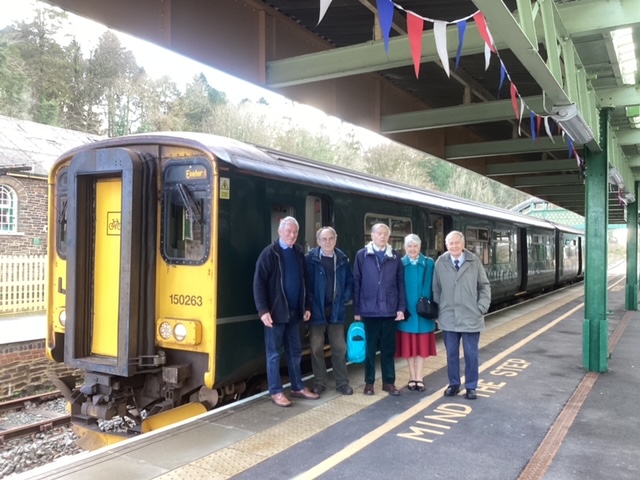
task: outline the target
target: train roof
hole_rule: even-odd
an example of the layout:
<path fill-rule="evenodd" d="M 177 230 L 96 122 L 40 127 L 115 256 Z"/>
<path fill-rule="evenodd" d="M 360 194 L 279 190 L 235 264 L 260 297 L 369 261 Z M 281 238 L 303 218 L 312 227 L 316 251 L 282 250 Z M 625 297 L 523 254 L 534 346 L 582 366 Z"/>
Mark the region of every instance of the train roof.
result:
<path fill-rule="evenodd" d="M 304 184 L 321 186 L 348 192 L 355 192 L 368 196 L 381 196 L 394 200 L 428 206 L 444 212 L 463 212 L 482 217 L 503 220 L 518 224 L 548 228 L 556 227 L 565 232 L 581 234 L 581 230 L 496 207 L 446 194 L 376 177 L 371 175 L 281 152 L 271 148 L 250 144 L 224 137 L 208 134 L 189 132 L 160 132 L 130 135 L 98 141 L 89 145 L 91 149 L 139 144 L 154 144 L 159 143 L 180 146 L 189 146 L 209 151 L 220 160 L 229 164 L 242 171 L 266 177 L 297 181 Z M 66 158 L 88 147 L 79 147 L 68 152 L 61 158 Z"/>

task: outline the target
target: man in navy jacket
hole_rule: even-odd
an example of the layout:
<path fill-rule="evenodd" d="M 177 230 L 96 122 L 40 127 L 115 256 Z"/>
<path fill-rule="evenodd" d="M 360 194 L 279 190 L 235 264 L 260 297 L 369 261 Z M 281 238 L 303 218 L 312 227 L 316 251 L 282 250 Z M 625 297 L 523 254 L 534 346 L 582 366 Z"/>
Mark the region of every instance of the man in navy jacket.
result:
<path fill-rule="evenodd" d="M 354 320 L 364 320 L 367 349 L 365 364 L 365 395 L 374 395 L 376 351 L 379 349 L 383 386 L 383 390 L 394 396 L 401 394 L 395 386 L 396 321 L 404 320 L 404 312 L 406 308 L 406 296 L 404 278 L 404 268 L 399 253 L 388 244 L 391 229 L 381 222 L 373 226 L 371 230 L 372 241 L 364 248 L 357 252 L 354 267 Z"/>
<path fill-rule="evenodd" d="M 313 301 L 312 305 L 310 325 L 310 343 L 312 354 L 312 367 L 315 379 L 313 391 L 319 394 L 326 389 L 327 371 L 324 352 L 325 334 L 328 338 L 332 356 L 332 361 L 336 390 L 345 395 L 351 395 L 353 391 L 349 384 L 346 362 L 346 346 L 344 325 L 345 321 L 346 305 L 352 298 L 353 284 L 353 276 L 348 257 L 340 250 L 336 248 L 337 232 L 331 227 L 323 227 L 316 232 L 318 246 L 309 252 L 306 258 Z"/>
<path fill-rule="evenodd" d="M 292 404 L 284 394 L 280 373 L 281 348 L 284 347 L 291 381 L 291 397 L 310 399 L 317 399 L 319 395 L 306 388 L 302 380 L 301 369 L 301 338 L 300 325 L 302 320 L 308 321 L 310 317 L 310 293 L 308 289 L 308 278 L 304 256 L 300 247 L 295 244 L 298 236 L 299 226 L 295 218 L 289 216 L 281 219 L 278 230 L 279 239 L 264 249 L 257 260 L 253 287 L 255 304 L 264 327 L 267 367 L 267 377 L 272 401 L 278 406 L 287 407 Z"/>

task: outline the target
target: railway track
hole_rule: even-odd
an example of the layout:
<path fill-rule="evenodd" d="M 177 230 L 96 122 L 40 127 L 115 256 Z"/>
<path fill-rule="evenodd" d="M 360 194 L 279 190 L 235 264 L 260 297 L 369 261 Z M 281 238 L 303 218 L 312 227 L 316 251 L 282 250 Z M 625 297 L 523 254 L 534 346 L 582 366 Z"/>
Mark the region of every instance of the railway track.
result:
<path fill-rule="evenodd" d="M 27 397 L 23 397 L 0 403 L 0 413 L 13 412 L 28 411 L 33 415 L 48 417 L 42 420 L 12 427 L 10 422 L 4 425 L 0 421 L 0 446 L 4 446 L 8 441 L 35 433 L 43 433 L 48 432 L 57 427 L 66 425 L 70 423 L 70 416 L 43 409 L 39 409 L 36 407 L 44 402 L 59 399 L 61 396 L 60 392 L 56 391 Z"/>

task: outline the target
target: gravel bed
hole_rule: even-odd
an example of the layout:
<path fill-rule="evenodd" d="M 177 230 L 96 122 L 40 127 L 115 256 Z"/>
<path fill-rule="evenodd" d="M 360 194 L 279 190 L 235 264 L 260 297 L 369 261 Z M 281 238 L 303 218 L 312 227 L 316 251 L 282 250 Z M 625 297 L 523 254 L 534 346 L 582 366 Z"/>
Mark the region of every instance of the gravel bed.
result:
<path fill-rule="evenodd" d="M 70 426 L 57 427 L 48 432 L 35 434 L 10 440 L 4 445 L 0 445 L 0 479 L 10 478 L 16 475 L 41 466 L 46 465 L 61 457 L 75 455 L 85 451 L 76 445 L 77 436 Z M 67 415 L 66 400 L 58 399 L 29 407 L 24 410 L 12 412 L 6 412 L 0 415 L 0 431 L 45 420 L 60 415 Z M 125 431 L 127 424 L 133 423 L 130 419 L 118 417 L 109 421 L 99 422 L 99 426 L 102 431 Z"/>
<path fill-rule="evenodd" d="M 76 454 L 84 451 L 75 444 L 77 437 L 69 425 L 55 428 L 48 432 L 35 434 L 10 440 L 0 447 L 0 479 L 9 478 L 17 474 L 22 473 L 37 467 L 48 464 L 61 457 Z M 60 415 L 66 414 L 66 400 L 58 399 L 29 407 L 24 410 L 12 412 L 6 412 L 0 415 L 0 429 L 9 429 L 45 420 Z"/>

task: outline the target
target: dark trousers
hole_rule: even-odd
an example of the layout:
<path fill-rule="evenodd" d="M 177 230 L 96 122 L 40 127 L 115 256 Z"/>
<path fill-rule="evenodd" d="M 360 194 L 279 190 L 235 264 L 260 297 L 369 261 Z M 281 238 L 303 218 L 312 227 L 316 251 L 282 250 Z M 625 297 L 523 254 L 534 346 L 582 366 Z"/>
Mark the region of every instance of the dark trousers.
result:
<path fill-rule="evenodd" d="M 281 350 L 283 346 L 286 357 L 292 391 L 299 391 L 304 389 L 301 372 L 301 344 L 300 321 L 288 322 L 290 323 L 274 323 L 272 327 L 264 327 L 267 365 L 267 376 L 270 395 L 283 392 L 283 389 L 280 372 Z"/>
<path fill-rule="evenodd" d="M 459 349 L 461 339 L 463 344 L 465 364 L 465 389 L 477 389 L 479 374 L 479 344 L 480 332 L 465 333 L 461 332 L 443 331 L 443 339 L 447 354 L 447 364 L 449 384 L 453 386 L 460 386 L 461 382 L 460 377 L 460 354 Z"/>
<path fill-rule="evenodd" d="M 382 379 L 384 384 L 395 384 L 395 360 L 394 360 L 396 349 L 396 326 L 395 317 L 363 317 L 366 340 L 365 379 L 365 384 L 371 384 L 375 383 L 375 365 L 376 353 L 379 348 Z"/>

